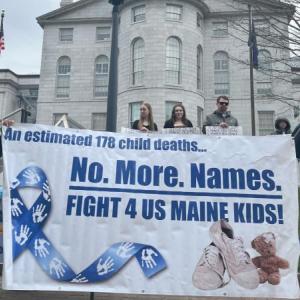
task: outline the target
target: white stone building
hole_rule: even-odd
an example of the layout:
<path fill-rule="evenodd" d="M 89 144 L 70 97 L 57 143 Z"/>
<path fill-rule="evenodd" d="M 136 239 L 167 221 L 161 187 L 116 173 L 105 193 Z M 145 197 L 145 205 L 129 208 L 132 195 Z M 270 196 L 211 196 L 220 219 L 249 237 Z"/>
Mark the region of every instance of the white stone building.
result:
<path fill-rule="evenodd" d="M 10 70 L 6 69 L 0 69 L 0 119 L 7 118 L 13 119 L 17 122 L 20 122 L 22 117 L 22 109 L 28 111 L 26 118 L 26 121 L 30 123 L 36 123 L 36 111 L 38 94 L 39 84 L 39 75 L 20 75 L 16 74 Z"/>
<path fill-rule="evenodd" d="M 247 64 L 249 60 L 247 29 L 248 19 L 247 5 L 235 0 L 126 0 L 120 7 L 119 46 L 118 117 L 118 129 L 122 126 L 128 127 L 134 119 L 138 118 L 140 102 L 145 101 L 152 105 L 156 122 L 161 129 L 174 103 L 181 102 L 185 105 L 188 117 L 195 126 L 201 126 L 205 115 L 214 111 L 217 96 L 224 94 L 230 97 L 230 110 L 238 119 L 246 134 L 251 134 L 249 71 Z M 68 0 L 62 0 L 60 8 L 42 16 L 37 19 L 44 32 L 37 115 L 37 123 L 53 124 L 65 113 L 86 128 L 105 129 L 109 62 L 111 41 L 112 7 L 107 0 L 82 0 L 75 2 Z M 270 72 L 255 71 L 256 124 L 258 134 L 266 134 L 272 132 L 275 118 L 279 116 L 285 116 L 295 123 L 293 107 L 284 101 L 275 101 L 265 96 L 271 92 L 277 95 L 282 95 L 293 99 L 292 79 L 284 80 L 271 76 Z M 257 1 L 262 3 L 264 9 L 264 18 L 254 13 L 258 31 L 271 34 L 273 29 L 268 21 L 268 14 L 274 14 L 286 22 L 293 13 L 293 8 L 271 0 Z M 279 67 L 289 71 L 288 66 L 283 67 L 276 62 L 289 57 L 289 50 L 272 48 L 265 44 L 260 49 L 260 62 L 269 68 Z M 287 25 L 279 25 L 287 32 Z"/>

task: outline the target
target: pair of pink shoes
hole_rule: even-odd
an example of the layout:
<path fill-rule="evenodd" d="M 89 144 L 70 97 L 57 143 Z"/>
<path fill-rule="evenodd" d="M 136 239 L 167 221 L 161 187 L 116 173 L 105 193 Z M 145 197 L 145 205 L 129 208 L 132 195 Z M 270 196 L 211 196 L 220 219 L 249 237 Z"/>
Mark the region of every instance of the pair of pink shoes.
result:
<path fill-rule="evenodd" d="M 245 251 L 242 239 L 234 236 L 232 227 L 224 220 L 221 220 L 214 223 L 210 228 L 209 233 L 212 240 L 212 243 L 206 247 L 194 271 L 192 280 L 195 287 L 204 290 L 211 290 L 220 288 L 228 284 L 231 278 L 239 285 L 247 289 L 254 289 L 258 287 L 259 283 L 259 274 L 248 253 Z M 228 272 L 227 280 L 225 280 L 225 271 Z"/>

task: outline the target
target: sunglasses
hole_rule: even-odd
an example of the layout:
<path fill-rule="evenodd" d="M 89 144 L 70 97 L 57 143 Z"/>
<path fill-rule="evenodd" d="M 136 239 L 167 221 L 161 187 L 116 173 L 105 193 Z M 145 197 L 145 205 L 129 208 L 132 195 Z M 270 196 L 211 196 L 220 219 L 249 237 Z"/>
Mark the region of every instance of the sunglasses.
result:
<path fill-rule="evenodd" d="M 229 102 L 219 102 L 220 105 L 224 105 L 228 106 L 229 104 Z"/>

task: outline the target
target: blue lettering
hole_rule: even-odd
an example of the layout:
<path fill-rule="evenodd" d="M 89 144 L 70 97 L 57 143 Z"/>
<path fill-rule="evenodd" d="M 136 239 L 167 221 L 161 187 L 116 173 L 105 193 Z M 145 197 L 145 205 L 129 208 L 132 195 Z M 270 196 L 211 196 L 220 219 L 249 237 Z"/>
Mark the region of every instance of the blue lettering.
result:
<path fill-rule="evenodd" d="M 85 198 L 83 210 L 83 214 L 88 217 L 93 216 L 95 216 L 95 212 L 96 200 L 93 196 L 88 196 Z"/>
<path fill-rule="evenodd" d="M 79 157 L 73 157 L 72 169 L 71 174 L 71 181 L 77 181 L 77 177 L 80 183 L 81 182 L 85 182 L 86 178 L 87 166 L 88 159 L 85 157 L 83 157 L 81 161 Z"/>
<path fill-rule="evenodd" d="M 192 163 L 191 166 L 191 187 L 194 188 L 198 187 L 200 188 L 204 188 L 206 187 L 205 180 L 205 164 L 201 163 L 198 165 L 194 163 Z"/>
<path fill-rule="evenodd" d="M 262 174 L 262 178 L 265 182 L 262 185 L 265 190 L 269 191 L 273 191 L 275 188 L 275 183 L 273 179 L 271 178 L 274 178 L 274 172 L 270 170 L 263 170 Z"/>
<path fill-rule="evenodd" d="M 260 180 L 261 180 L 259 171 L 255 169 L 251 169 L 247 171 L 247 184 L 249 189 L 254 190 L 258 190 L 260 188 L 261 184 Z"/>

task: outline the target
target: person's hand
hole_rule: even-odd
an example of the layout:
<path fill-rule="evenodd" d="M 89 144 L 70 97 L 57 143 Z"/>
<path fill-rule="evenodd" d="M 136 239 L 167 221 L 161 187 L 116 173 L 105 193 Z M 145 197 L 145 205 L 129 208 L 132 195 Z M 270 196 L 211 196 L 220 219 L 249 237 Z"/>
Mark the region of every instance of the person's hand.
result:
<path fill-rule="evenodd" d="M 224 122 L 222 122 L 218 125 L 223 128 L 227 128 L 228 126 L 228 124 Z"/>
<path fill-rule="evenodd" d="M 140 130 L 140 131 L 145 132 L 149 132 L 149 131 L 146 127 L 142 127 Z"/>
<path fill-rule="evenodd" d="M 16 122 L 13 120 L 9 119 L 5 119 L 3 120 L 2 121 L 2 125 L 7 126 L 7 127 L 11 126 Z"/>

